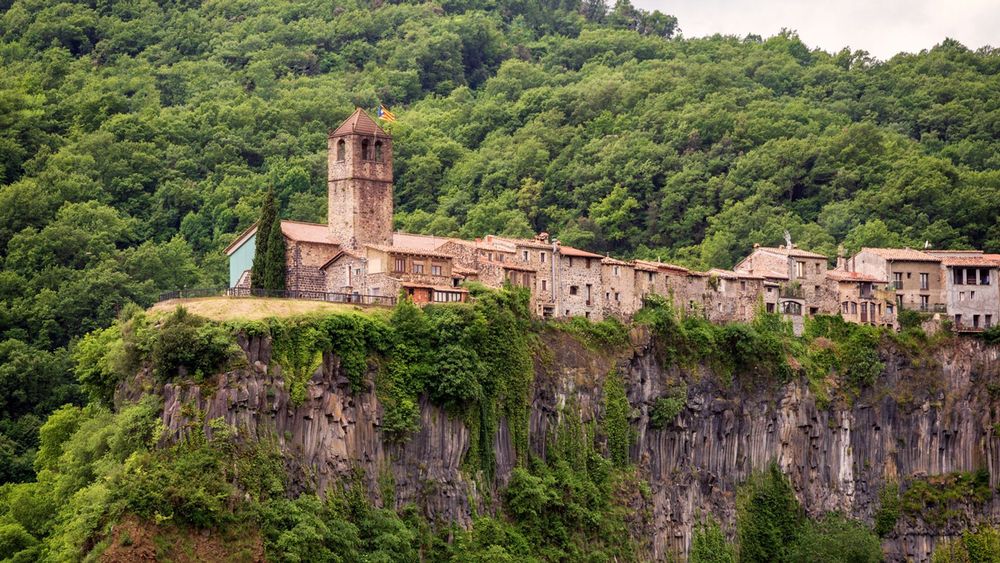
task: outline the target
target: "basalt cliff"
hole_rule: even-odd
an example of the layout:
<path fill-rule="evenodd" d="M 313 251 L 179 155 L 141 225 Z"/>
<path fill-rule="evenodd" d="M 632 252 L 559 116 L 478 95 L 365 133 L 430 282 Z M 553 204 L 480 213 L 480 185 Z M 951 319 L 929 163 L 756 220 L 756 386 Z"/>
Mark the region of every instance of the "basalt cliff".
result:
<path fill-rule="evenodd" d="M 646 557 L 656 560 L 687 553 L 694 525 L 709 512 L 732 534 L 737 486 L 755 470 L 775 461 L 790 479 L 800 501 L 813 517 L 834 510 L 871 524 L 880 506 L 880 491 L 891 482 L 905 489 L 911 481 L 987 469 L 992 492 L 1000 483 L 1000 413 L 1000 350 L 971 339 L 951 339 L 922 355 L 920 361 L 888 345 L 879 350 L 885 369 L 875 384 L 844 400 L 818 401 L 803 377 L 788 383 L 724 384 L 704 366 L 666 366 L 649 330 L 634 329 L 627 349 L 612 353 L 590 349 L 568 334 L 547 330 L 541 339 L 545 354 L 536 354 L 530 413 L 529 451 L 544 457 L 549 436 L 566 406 L 579 410 L 583 421 L 600 419 L 604 406 L 603 381 L 615 369 L 625 381 L 634 438 L 629 455 L 652 493 L 636 501 L 647 516 L 638 532 L 646 536 Z M 190 426 L 218 418 L 249 432 L 274 432 L 293 482 L 301 490 L 322 490 L 350 475 L 364 474 L 372 499 L 381 503 L 378 479 L 389 470 L 395 482 L 395 504 L 415 503 L 431 521 L 469 524 L 473 511 L 490 510 L 483 487 L 501 487 L 517 462 L 508 426 L 502 419 L 495 434 L 496 482 L 489 486 L 463 472 L 462 459 L 470 445 L 470 432 L 461 421 L 423 400 L 420 430 L 403 443 L 387 441 L 380 429 L 382 410 L 375 388 L 373 367 L 362 390 L 353 392 L 336 355 L 327 353 L 307 386 L 306 400 L 296 406 L 285 389 L 280 366 L 271 361 L 271 343 L 265 336 L 239 338 L 247 363 L 202 385 L 169 383 L 154 390 L 164 397 L 163 421 L 172 437 L 181 436 Z M 981 523 L 1000 524 L 1000 500 L 992 493 L 985 502 L 975 499 L 903 512 L 882 542 L 887 561 L 927 561 L 938 541 Z M 680 382 L 687 384 L 687 403 L 674 420 L 656 429 L 651 423 L 652 404 Z M 119 399 L 151 391 L 142 374 L 119 389 Z M 946 510 L 944 518 L 930 518 L 927 511 Z"/>

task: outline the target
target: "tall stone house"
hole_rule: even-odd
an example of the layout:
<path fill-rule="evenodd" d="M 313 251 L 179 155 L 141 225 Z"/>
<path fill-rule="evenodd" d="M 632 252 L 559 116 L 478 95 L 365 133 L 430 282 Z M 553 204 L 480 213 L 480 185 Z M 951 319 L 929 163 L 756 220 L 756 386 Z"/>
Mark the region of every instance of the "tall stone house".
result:
<path fill-rule="evenodd" d="M 835 269 L 828 268 L 828 257 L 790 244 L 775 247 L 757 246 L 731 270 L 712 269 L 704 273 L 659 261 L 621 260 L 561 244 L 544 232 L 528 239 L 491 235 L 471 240 L 397 232 L 393 230 L 393 137 L 359 109 L 328 135 L 328 216 L 326 224 L 281 220 L 281 231 L 286 240 L 286 285 L 288 296 L 348 302 L 392 302 L 401 294 L 418 303 L 464 302 L 469 298 L 466 283 L 474 281 L 493 288 L 509 284 L 529 289 L 533 313 L 544 318 L 586 317 L 597 321 L 606 317 L 630 318 L 652 294 L 669 299 L 682 314 L 701 316 L 714 322 L 750 321 L 759 309 L 783 314 L 800 331 L 807 316 L 838 313 L 851 322 L 895 327 L 897 311 L 903 307 L 932 312 L 947 312 L 960 330 L 982 330 L 1000 321 L 1000 296 L 997 279 L 1000 256 L 974 251 L 919 251 L 908 249 L 865 248 L 849 259 L 839 258 Z M 256 242 L 256 226 L 249 227 L 226 248 L 230 266 L 229 284 L 235 294 L 250 293 L 250 270 Z"/>

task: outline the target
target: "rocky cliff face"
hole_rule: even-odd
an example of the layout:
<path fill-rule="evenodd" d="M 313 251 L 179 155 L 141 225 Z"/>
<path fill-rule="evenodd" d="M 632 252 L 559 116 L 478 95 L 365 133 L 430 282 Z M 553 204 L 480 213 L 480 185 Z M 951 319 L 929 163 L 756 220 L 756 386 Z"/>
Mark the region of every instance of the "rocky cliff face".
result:
<path fill-rule="evenodd" d="M 1000 479 L 1000 439 L 994 430 L 1000 396 L 1000 350 L 962 339 L 933 351 L 928 360 L 916 366 L 908 356 L 891 350 L 882 351 L 887 368 L 876 386 L 850 401 L 821 408 L 805 383 L 721 386 L 706 370 L 687 371 L 659 364 L 649 334 L 634 332 L 631 348 L 612 357 L 588 350 L 567 335 L 547 334 L 544 340 L 551 353 L 537 361 L 530 421 L 530 449 L 537 455 L 545 455 L 546 437 L 557 422 L 560 408 L 571 400 L 585 421 L 601 417 L 603 379 L 616 367 L 626 380 L 636 439 L 630 454 L 651 486 L 652 537 L 647 556 L 658 560 L 671 552 L 686 553 L 694 524 L 710 512 L 732 531 L 736 487 L 752 472 L 775 460 L 790 477 L 801 501 L 813 516 L 836 510 L 870 522 L 879 506 L 879 492 L 887 482 L 987 467 L 994 490 Z M 335 356 L 328 355 L 310 382 L 305 403 L 292 405 L 277 366 L 270 366 L 270 345 L 264 338 L 241 339 L 248 366 L 223 374 L 210 385 L 167 385 L 160 391 L 165 399 L 163 420 L 174 436 L 180 435 L 200 410 L 205 421 L 220 417 L 244 432 L 276 435 L 287 459 L 295 488 L 321 490 L 360 474 L 378 503 L 385 483 L 395 483 L 395 504 L 416 503 L 432 521 L 469 523 L 472 503 L 483 509 L 481 483 L 461 471 L 461 461 L 471 439 L 463 424 L 429 403 L 422 404 L 422 430 L 404 444 L 387 443 L 379 429 L 381 408 L 369 376 L 367 389 L 353 394 Z M 927 560 L 940 537 L 959 534 L 970 522 L 1000 522 L 1000 502 L 995 495 L 986 505 L 963 505 L 945 526 L 934 528 L 915 515 L 903 515 L 883 546 L 889 560 Z M 655 400 L 681 379 L 688 384 L 687 406 L 673 422 L 660 429 L 651 428 L 648 415 Z M 501 423 L 495 438 L 498 482 L 505 482 L 516 462 L 506 424 Z"/>

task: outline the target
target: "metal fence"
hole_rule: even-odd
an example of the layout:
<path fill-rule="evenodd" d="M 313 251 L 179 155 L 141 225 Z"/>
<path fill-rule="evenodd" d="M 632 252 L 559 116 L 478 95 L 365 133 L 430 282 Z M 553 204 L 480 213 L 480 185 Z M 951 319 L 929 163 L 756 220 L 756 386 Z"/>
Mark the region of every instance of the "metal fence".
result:
<path fill-rule="evenodd" d="M 244 288 L 203 288 L 180 290 L 162 293 L 159 300 L 164 301 L 172 299 L 227 296 L 228 297 L 259 297 L 310 300 L 349 304 L 384 306 L 394 306 L 397 300 L 395 296 L 365 295 L 354 293 L 346 293 L 294 290 L 271 290 Z"/>

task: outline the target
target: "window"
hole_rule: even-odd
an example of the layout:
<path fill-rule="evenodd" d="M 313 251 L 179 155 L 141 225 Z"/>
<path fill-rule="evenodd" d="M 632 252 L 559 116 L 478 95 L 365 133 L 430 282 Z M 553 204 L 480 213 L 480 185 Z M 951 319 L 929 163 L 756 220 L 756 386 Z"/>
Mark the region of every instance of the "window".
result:
<path fill-rule="evenodd" d="M 820 274 L 821 272 L 821 264 L 820 262 L 816 262 L 815 265 L 815 272 L 816 274 Z"/>
<path fill-rule="evenodd" d="M 355 275 L 360 276 L 361 272 L 361 269 L 359 268 L 355 268 L 354 273 Z"/>
<path fill-rule="evenodd" d="M 378 163 L 383 161 L 383 145 L 381 141 L 376 141 L 374 146 L 375 148 L 375 159 Z"/>
<path fill-rule="evenodd" d="M 525 250 L 523 251 L 522 252 L 523 260 L 526 262 L 530 261 L 529 260 L 529 251 Z"/>
<path fill-rule="evenodd" d="M 898 272 L 893 273 L 893 281 L 894 289 L 902 289 L 902 273 Z"/>
<path fill-rule="evenodd" d="M 793 301 L 787 301 L 782 304 L 782 313 L 789 315 L 793 315 L 797 316 L 802 314 L 802 306 L 800 303 Z"/>
<path fill-rule="evenodd" d="M 438 276 L 442 275 L 442 267 L 439 265 L 432 265 L 431 267 L 431 271 L 432 275 L 434 275 Z"/>
<path fill-rule="evenodd" d="M 455 287 L 459 287 L 459 286 L 461 282 L 460 278 L 453 278 L 452 281 L 452 286 Z"/>
<path fill-rule="evenodd" d="M 985 268 L 980 270 L 980 285 L 990 285 L 990 270 Z"/>
<path fill-rule="evenodd" d="M 975 291 L 970 291 L 970 300 L 975 299 Z"/>
<path fill-rule="evenodd" d="M 963 285 L 964 281 L 964 275 L 963 277 L 964 270 L 960 268 L 953 268 L 953 283 L 956 285 Z"/>
<path fill-rule="evenodd" d="M 901 295 L 896 295 L 896 301 L 897 307 L 902 308 L 903 304 L 903 296 Z"/>
<path fill-rule="evenodd" d="M 797 261 L 796 264 L 796 276 L 794 277 L 800 278 L 804 277 L 805 273 L 805 262 Z"/>
<path fill-rule="evenodd" d="M 973 328 L 979 328 L 980 315 L 978 314 L 974 314 L 973 317 Z"/>
<path fill-rule="evenodd" d="M 959 295 L 959 301 L 964 301 L 965 297 L 965 292 L 960 292 Z"/>
<path fill-rule="evenodd" d="M 887 315 L 893 315 L 894 311 L 894 306 L 892 305 L 886 305 L 886 311 Z"/>
<path fill-rule="evenodd" d="M 613 275 L 617 277 L 620 275 L 620 271 L 619 266 L 615 265 L 614 267 L 613 265 Z"/>
<path fill-rule="evenodd" d="M 929 307 L 929 296 L 924 295 L 920 295 L 920 304 L 921 310 L 922 310 L 926 311 Z"/>
<path fill-rule="evenodd" d="M 740 286 L 741 291 L 745 291 L 747 287 L 746 285 L 746 281 L 742 281 L 741 279 Z"/>
<path fill-rule="evenodd" d="M 846 301 L 842 303 L 842 313 L 845 314 L 849 314 L 849 303 Z"/>
<path fill-rule="evenodd" d="M 361 151 L 363 160 L 371 160 L 371 149 L 370 144 L 368 139 L 363 139 L 361 142 Z"/>
<path fill-rule="evenodd" d="M 912 275 L 912 273 L 911 272 L 907 272 L 906 275 L 907 279 L 911 279 Z"/>
<path fill-rule="evenodd" d="M 545 263 L 546 261 L 546 253 L 544 252 L 540 252 L 540 259 L 541 263 Z"/>
<path fill-rule="evenodd" d="M 546 291 L 547 289 L 547 280 L 543 280 L 545 279 L 541 280 L 541 287 L 542 291 Z"/>
<path fill-rule="evenodd" d="M 986 314 L 985 317 L 985 321 L 984 328 L 988 329 L 992 327 L 992 315 L 990 314 Z"/>
<path fill-rule="evenodd" d="M 961 314 L 955 314 L 954 319 L 954 323 L 956 327 L 957 327 L 961 326 L 961 322 L 962 316 Z"/>
<path fill-rule="evenodd" d="M 967 268 L 966 271 L 966 281 L 967 285 L 977 285 L 977 272 L 975 268 Z"/>
<path fill-rule="evenodd" d="M 460 302 L 462 299 L 462 292 L 443 291 L 439 291 L 435 290 L 433 296 L 433 300 L 436 302 Z"/>
<path fill-rule="evenodd" d="M 586 268 L 589 269 L 591 268 L 591 260 L 592 259 L 588 258 L 586 260 Z"/>
<path fill-rule="evenodd" d="M 774 304 L 772 303 L 767 303 L 765 308 L 767 313 L 774 313 Z"/>
<path fill-rule="evenodd" d="M 851 302 L 851 314 L 857 314 L 857 302 Z"/>
<path fill-rule="evenodd" d="M 920 273 L 920 290 L 927 290 L 929 287 L 929 275 L 926 273 Z"/>
<path fill-rule="evenodd" d="M 616 302 L 620 302 L 620 297 L 619 292 L 615 292 L 615 300 Z"/>
<path fill-rule="evenodd" d="M 578 286 L 577 286 L 573 285 L 575 286 L 570 286 L 569 291 L 570 295 L 577 295 L 578 293 Z"/>
<path fill-rule="evenodd" d="M 590 304 L 592 293 L 592 285 L 587 283 L 586 288 L 586 299 L 588 304 Z"/>
<path fill-rule="evenodd" d="M 573 266 L 573 257 L 570 256 L 568 260 L 569 262 L 569 267 L 572 268 Z"/>
<path fill-rule="evenodd" d="M 413 273 L 416 274 L 423 274 L 424 272 L 424 263 L 420 262 L 414 262 L 413 265 Z"/>
<path fill-rule="evenodd" d="M 405 272 L 405 259 L 396 257 L 394 261 L 394 272 Z"/>
<path fill-rule="evenodd" d="M 653 281 L 653 276 L 654 276 L 653 272 L 647 272 L 648 280 L 648 282 L 652 283 Z"/>
<path fill-rule="evenodd" d="M 346 157 L 345 152 L 346 154 L 346 142 L 342 139 L 337 142 L 336 156 L 336 160 L 340 162 L 344 161 Z"/>

